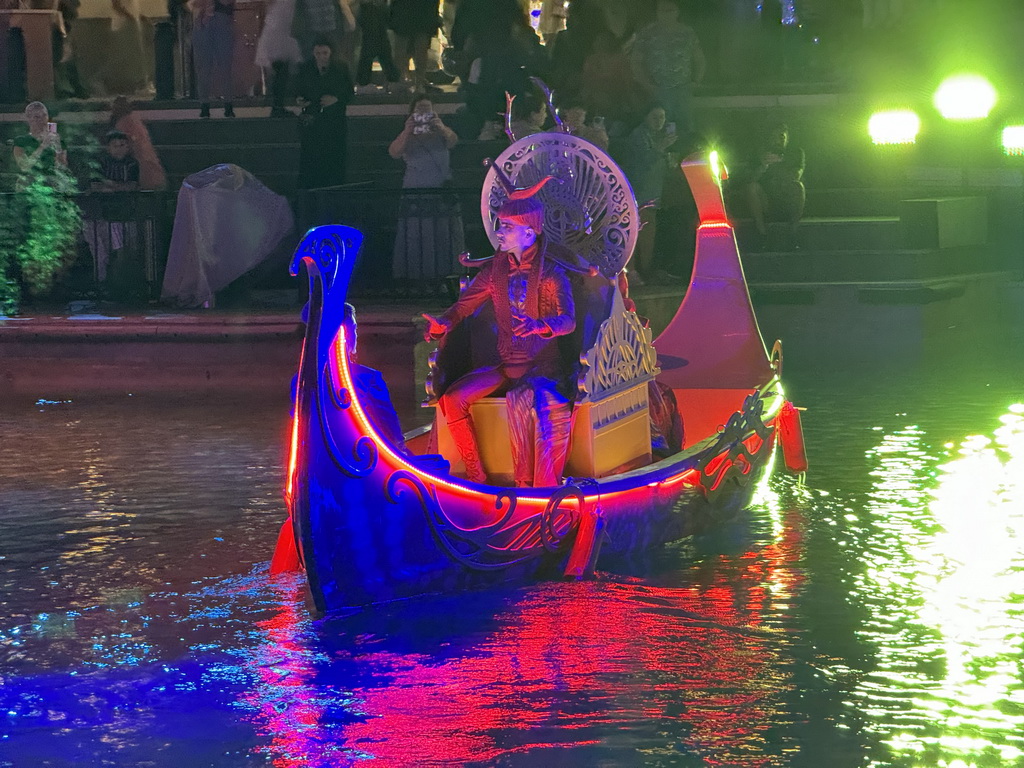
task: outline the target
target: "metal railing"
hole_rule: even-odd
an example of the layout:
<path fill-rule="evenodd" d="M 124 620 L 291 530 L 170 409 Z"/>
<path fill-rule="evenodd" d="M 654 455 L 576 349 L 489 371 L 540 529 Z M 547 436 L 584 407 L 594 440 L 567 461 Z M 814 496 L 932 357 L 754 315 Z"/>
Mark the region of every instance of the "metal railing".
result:
<path fill-rule="evenodd" d="M 298 192 L 296 211 L 300 232 L 323 223 L 344 223 L 364 232 L 365 239 L 353 280 L 352 291 L 358 294 L 391 297 L 436 293 L 452 285 L 464 271 L 457 258 L 465 250 L 480 256 L 491 251 L 480 215 L 480 188 L 380 189 L 358 185 L 344 186 Z"/>
<path fill-rule="evenodd" d="M 458 278 L 467 271 L 458 263 L 458 255 L 466 251 L 479 256 L 492 252 L 479 214 L 479 188 L 383 189 L 362 185 L 349 185 L 298 192 L 292 200 L 297 232 L 325 223 L 343 223 L 360 229 L 366 237 L 351 287 L 355 295 L 395 298 L 457 292 Z M 114 299 L 138 301 L 159 297 L 174 221 L 174 197 L 162 191 L 89 191 L 72 194 L 81 214 L 75 266 L 60 279 L 61 294 L 82 297 L 98 293 Z M 18 192 L 2 193 L 2 208 L 13 220 L 19 216 Z M 252 287 L 283 287 L 291 284 L 285 275 L 271 275 L 264 269 L 258 276 L 270 285 Z M 14 232 L 20 223 L 9 221 L 5 228 Z M 22 229 L 32 224 L 20 221 Z"/>
<path fill-rule="evenodd" d="M 173 213 L 169 212 L 165 193 L 153 191 L 89 191 L 70 193 L 81 214 L 80 230 L 71 234 L 76 253 L 69 255 L 70 268 L 56 278 L 59 293 L 81 296 L 97 293 L 109 293 L 115 298 L 144 301 L 157 295 L 164 268 Z M 36 225 L 31 219 L 28 193 L 8 192 L 0 194 L 0 208 L 4 213 L 3 228 L 7 239 L 17 238 Z"/>

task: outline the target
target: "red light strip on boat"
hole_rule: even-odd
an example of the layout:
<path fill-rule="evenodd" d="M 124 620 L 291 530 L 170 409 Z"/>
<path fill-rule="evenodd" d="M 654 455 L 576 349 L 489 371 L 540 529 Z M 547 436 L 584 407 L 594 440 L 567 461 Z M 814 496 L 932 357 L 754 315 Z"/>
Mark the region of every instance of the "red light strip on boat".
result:
<path fill-rule="evenodd" d="M 717 230 L 733 230 L 732 224 L 727 221 L 717 220 L 711 220 L 706 222 L 701 222 L 698 228 L 698 231 L 706 229 Z"/>
<path fill-rule="evenodd" d="M 343 325 L 339 330 L 333 348 L 334 365 L 337 369 L 341 383 L 352 395 L 349 410 L 354 413 L 361 433 L 372 436 L 383 455 L 388 457 L 391 465 L 409 472 L 428 483 L 443 486 L 461 496 L 479 501 L 487 501 L 494 493 L 490 491 L 478 491 L 419 470 L 402 455 L 396 452 L 388 441 L 382 438 L 364 411 L 356 395 L 348 364 L 346 332 Z M 592 495 L 598 498 L 607 500 L 621 496 L 638 495 L 645 488 L 671 488 L 677 486 L 695 486 L 700 484 L 700 472 L 691 468 L 676 475 L 645 485 L 620 491 L 602 492 Z M 522 496 L 519 502 L 544 506 L 548 500 L 547 496 L 534 497 Z M 584 498 L 591 498 L 591 494 L 584 493 Z M 570 503 L 574 503 L 572 499 L 566 499 Z"/>
<path fill-rule="evenodd" d="M 355 415 L 362 434 L 371 435 L 382 453 L 388 457 L 392 466 L 399 467 L 432 484 L 443 486 L 464 497 L 482 500 L 492 494 L 472 490 L 463 486 L 423 472 L 408 462 L 406 458 L 395 451 L 388 440 L 383 439 L 363 410 L 355 391 L 348 364 L 346 333 L 346 329 L 343 325 L 339 330 L 333 348 L 333 357 L 342 384 L 352 396 L 349 408 Z M 520 501 L 546 504 L 546 499 L 525 497 Z"/>
<path fill-rule="evenodd" d="M 297 466 L 299 415 L 297 406 L 293 414 L 287 475 L 285 493 L 286 502 L 289 506 L 292 504 Z"/>

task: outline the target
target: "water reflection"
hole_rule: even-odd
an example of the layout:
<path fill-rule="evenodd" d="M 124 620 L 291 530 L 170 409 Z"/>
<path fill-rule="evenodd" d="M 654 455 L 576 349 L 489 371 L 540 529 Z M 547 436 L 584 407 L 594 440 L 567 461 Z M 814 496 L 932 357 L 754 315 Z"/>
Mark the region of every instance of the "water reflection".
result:
<path fill-rule="evenodd" d="M 1024 759 L 1024 691 L 1019 677 L 1024 640 L 1024 462 L 1024 406 L 1012 405 L 991 437 L 975 435 L 937 449 L 930 447 L 923 429 L 913 426 L 885 435 L 869 455 L 874 464 L 874 487 L 862 517 L 852 515 L 850 532 L 863 543 L 863 571 L 852 579 L 851 600 L 868 613 L 859 634 L 874 651 L 874 667 L 852 692 L 850 704 L 866 715 L 867 729 L 879 735 L 908 765 L 1018 766 Z"/>
<path fill-rule="evenodd" d="M 937 387 L 918 402 L 908 400 L 905 380 L 885 389 L 820 385 L 805 422 L 814 465 L 808 489 L 778 475 L 738 522 L 587 583 L 547 583 L 380 607 L 321 622 L 310 619 L 301 579 L 267 580 L 266 566 L 281 519 L 287 404 L 90 402 L 0 405 L 0 730 L 0 766 L 234 766 L 609 765 L 951 768 L 1023 765 L 1024 557 L 1024 406 L 1004 407 L 1020 394 L 1017 375 L 1005 378 L 1000 392 Z"/>
<path fill-rule="evenodd" d="M 689 568 L 682 588 L 611 577 L 595 582 L 542 584 L 516 590 L 416 602 L 312 623 L 299 600 L 298 586 L 286 580 L 279 585 L 283 602 L 273 618 L 259 623 L 263 637 L 245 663 L 256 684 L 241 699 L 268 741 L 265 749 L 278 767 L 346 764 L 401 766 L 481 764 L 534 765 L 565 759 L 625 764 L 668 759 L 675 765 L 703 766 L 709 757 L 737 766 L 768 766 L 798 745 L 794 734 L 780 735 L 781 725 L 793 721 L 794 661 L 786 649 L 794 640 L 776 619 L 801 586 L 800 513 L 785 510 L 777 495 L 766 489 L 761 497 L 770 522 L 760 536 L 735 552 L 714 554 Z"/>

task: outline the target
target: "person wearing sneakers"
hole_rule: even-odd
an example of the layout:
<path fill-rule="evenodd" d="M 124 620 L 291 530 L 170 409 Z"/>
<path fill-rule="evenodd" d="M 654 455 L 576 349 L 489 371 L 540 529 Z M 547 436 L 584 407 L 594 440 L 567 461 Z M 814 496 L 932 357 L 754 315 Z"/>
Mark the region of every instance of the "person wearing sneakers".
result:
<path fill-rule="evenodd" d="M 567 456 L 570 422 L 567 362 L 559 350 L 558 337 L 574 333 L 576 322 L 572 288 L 565 266 L 577 261 L 567 249 L 547 240 L 543 232 L 545 208 L 535 196 L 552 177 L 547 177 L 529 189 L 513 190 L 498 211 L 496 237 L 500 249 L 469 284 L 457 302 L 439 317 L 423 314 L 428 323 L 424 336 L 428 341 L 439 339 L 490 300 L 497 324 L 498 365 L 479 368 L 454 381 L 440 397 L 439 406 L 466 467 L 467 479 L 481 484 L 487 481 L 469 408 L 475 401 L 494 393 L 509 395 L 509 424 L 516 484 L 522 486 L 558 486 Z"/>

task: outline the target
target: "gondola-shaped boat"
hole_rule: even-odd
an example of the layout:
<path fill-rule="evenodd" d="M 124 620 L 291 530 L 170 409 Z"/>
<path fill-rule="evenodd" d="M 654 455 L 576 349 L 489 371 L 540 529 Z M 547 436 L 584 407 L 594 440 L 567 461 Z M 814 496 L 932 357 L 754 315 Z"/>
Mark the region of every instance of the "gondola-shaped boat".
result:
<path fill-rule="evenodd" d="M 461 476 L 459 456 L 446 441 L 443 419 L 402 436 L 379 375 L 354 360 L 356 322 L 346 296 L 362 240 L 358 230 L 337 224 L 310 230 L 297 248 L 292 271 L 305 264 L 310 282 L 308 318 L 297 377 L 286 494 L 289 511 L 271 570 L 283 570 L 292 556 L 303 567 L 318 612 L 549 575 L 586 576 L 600 563 L 686 537 L 745 508 L 772 464 L 776 444 L 782 442 L 791 468 L 802 469 L 802 442 L 795 410 L 786 400 L 781 386 L 781 346 L 767 354 L 752 308 L 732 226 L 726 217 L 717 165 L 705 158 L 682 163 L 700 214 L 692 278 L 678 312 L 657 339 L 628 305 L 619 277 L 635 245 L 640 216 L 629 185 L 615 163 L 598 148 L 564 133 L 534 135 L 513 144 L 492 164 L 481 201 L 484 222 L 491 225 L 504 193 L 494 174 L 502 174 L 521 187 L 548 173 L 561 180 L 546 201 L 545 231 L 585 257 L 593 267 L 577 279 L 578 394 L 572 406 L 573 428 L 565 482 L 553 488 L 512 487 L 508 480 L 508 437 L 503 398 L 487 398 L 473 407 L 489 484 L 472 483 Z M 663 458 L 652 456 L 648 407 L 653 387 L 674 393 L 687 435 L 679 450 Z M 450 333 L 435 358 L 428 386 L 434 396 L 486 345 L 486 334 L 466 323 L 466 334 Z"/>

